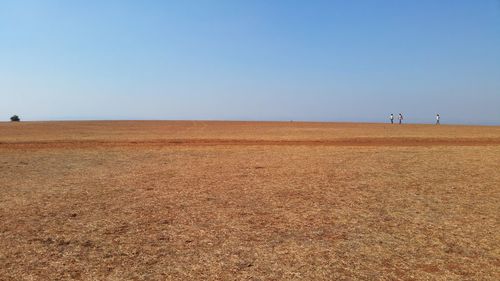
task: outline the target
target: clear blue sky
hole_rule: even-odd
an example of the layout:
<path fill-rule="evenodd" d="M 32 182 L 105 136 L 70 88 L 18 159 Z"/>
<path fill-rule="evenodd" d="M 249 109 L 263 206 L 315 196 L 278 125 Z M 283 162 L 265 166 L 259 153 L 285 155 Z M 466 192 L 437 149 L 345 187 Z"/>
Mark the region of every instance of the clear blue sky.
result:
<path fill-rule="evenodd" d="M 295 1 L 291 0 L 133 1 L 116 0 L 46 1 L 0 0 L 0 119 L 5 120 L 15 113 L 28 120 L 95 119 L 222 119 L 351 121 L 385 122 L 389 114 L 403 112 L 409 122 L 433 122 L 435 114 L 440 112 L 443 122 L 462 123 L 500 124 L 500 0 L 449 0 Z"/>

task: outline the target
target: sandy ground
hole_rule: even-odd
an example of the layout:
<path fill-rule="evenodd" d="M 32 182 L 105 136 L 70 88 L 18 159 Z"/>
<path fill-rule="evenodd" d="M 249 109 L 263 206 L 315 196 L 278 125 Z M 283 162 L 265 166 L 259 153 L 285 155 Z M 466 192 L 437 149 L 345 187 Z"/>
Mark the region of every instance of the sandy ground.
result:
<path fill-rule="evenodd" d="M 500 127 L 274 122 L 129 121 L 125 122 L 38 122 L 0 123 L 0 280 L 373 280 L 500 280 Z"/>

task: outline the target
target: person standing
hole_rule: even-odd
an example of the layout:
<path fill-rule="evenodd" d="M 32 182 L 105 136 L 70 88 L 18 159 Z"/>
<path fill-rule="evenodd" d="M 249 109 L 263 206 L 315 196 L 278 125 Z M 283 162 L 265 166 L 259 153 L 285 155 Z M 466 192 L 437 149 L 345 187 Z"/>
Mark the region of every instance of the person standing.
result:
<path fill-rule="evenodd" d="M 436 125 L 439 125 L 440 123 L 440 116 L 438 113 L 436 116 Z"/>
<path fill-rule="evenodd" d="M 398 116 L 399 122 L 399 124 L 402 124 L 403 117 L 402 113 L 399 113 L 399 118 Z"/>
<path fill-rule="evenodd" d="M 390 121 L 392 125 L 394 122 L 394 116 L 391 112 L 390 117 Z"/>

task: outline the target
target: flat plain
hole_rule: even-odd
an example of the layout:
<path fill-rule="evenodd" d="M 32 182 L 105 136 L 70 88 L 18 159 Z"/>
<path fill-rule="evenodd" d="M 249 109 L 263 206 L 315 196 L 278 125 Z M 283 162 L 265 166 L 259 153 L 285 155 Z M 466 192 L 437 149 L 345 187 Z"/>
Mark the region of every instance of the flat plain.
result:
<path fill-rule="evenodd" d="M 500 126 L 405 125 L 342 123 L 263 122 L 169 121 L 95 121 L 91 122 L 38 122 L 0 123 L 0 280 L 500 280 Z"/>

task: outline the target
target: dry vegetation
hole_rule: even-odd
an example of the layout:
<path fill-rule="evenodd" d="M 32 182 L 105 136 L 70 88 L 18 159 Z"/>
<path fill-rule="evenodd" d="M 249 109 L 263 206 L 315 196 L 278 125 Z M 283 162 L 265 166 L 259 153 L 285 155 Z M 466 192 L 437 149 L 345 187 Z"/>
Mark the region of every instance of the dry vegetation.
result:
<path fill-rule="evenodd" d="M 34 122 L 16 124 L 0 122 L 0 280 L 374 280 L 500 280 L 500 127 L 311 123 L 173 122 Z"/>

